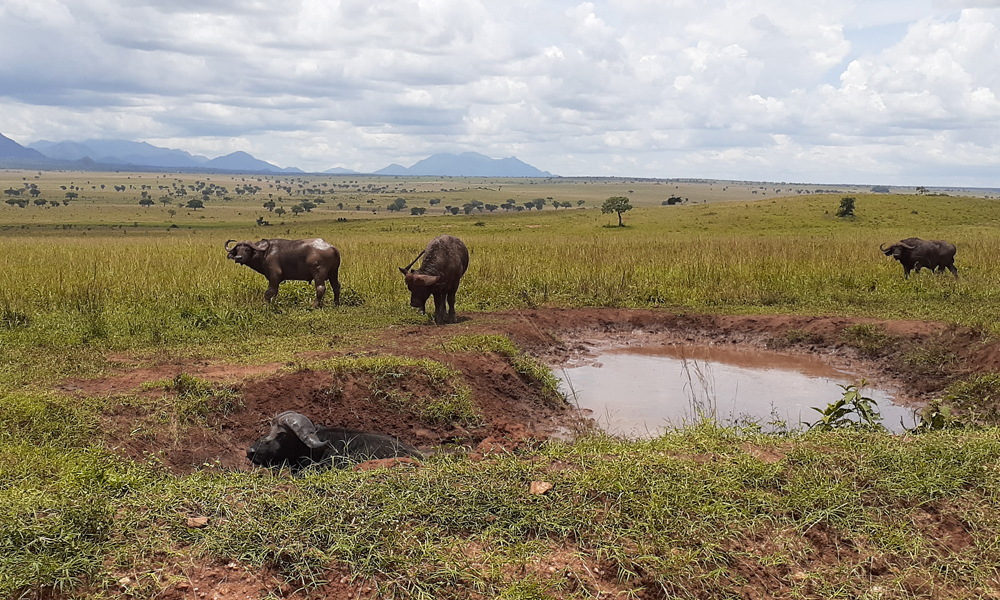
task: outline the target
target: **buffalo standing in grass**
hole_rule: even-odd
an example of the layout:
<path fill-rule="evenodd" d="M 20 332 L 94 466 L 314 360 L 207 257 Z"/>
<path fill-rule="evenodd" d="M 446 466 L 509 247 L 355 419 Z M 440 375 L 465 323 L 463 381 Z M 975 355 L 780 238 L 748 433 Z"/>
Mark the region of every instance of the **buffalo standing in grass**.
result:
<path fill-rule="evenodd" d="M 456 294 L 462 277 L 468 269 L 469 253 L 464 243 L 458 238 L 448 235 L 442 235 L 430 241 L 424 250 L 406 267 L 399 268 L 404 276 L 406 284 L 411 293 L 410 305 L 421 310 L 424 315 L 426 302 L 429 296 L 433 295 L 435 306 L 434 320 L 436 324 L 441 325 L 447 320 L 452 323 L 456 320 L 455 305 Z M 414 271 L 410 269 L 422 255 L 424 258 L 420 268 Z M 449 306 L 446 316 L 445 304 L 446 300 Z"/>
<path fill-rule="evenodd" d="M 229 258 L 239 264 L 247 266 L 265 276 L 270 285 L 265 293 L 265 301 L 269 303 L 277 293 L 281 282 L 289 280 L 315 282 L 316 298 L 312 308 L 321 308 L 326 289 L 325 282 L 329 280 L 333 289 L 335 304 L 339 305 L 341 288 L 338 276 L 341 259 L 338 249 L 319 238 L 294 240 L 276 239 L 263 239 L 259 242 L 241 241 L 231 248 L 228 245 L 236 240 L 228 240 L 225 245 Z"/>
<path fill-rule="evenodd" d="M 880 249 L 886 256 L 890 256 L 900 262 L 903 266 L 906 279 L 914 268 L 919 273 L 920 269 L 924 268 L 943 273 L 946 268 L 958 279 L 957 269 L 954 265 L 954 259 L 956 252 L 956 245 L 940 240 L 924 240 L 917 238 L 908 238 L 886 247 L 881 244 Z"/>

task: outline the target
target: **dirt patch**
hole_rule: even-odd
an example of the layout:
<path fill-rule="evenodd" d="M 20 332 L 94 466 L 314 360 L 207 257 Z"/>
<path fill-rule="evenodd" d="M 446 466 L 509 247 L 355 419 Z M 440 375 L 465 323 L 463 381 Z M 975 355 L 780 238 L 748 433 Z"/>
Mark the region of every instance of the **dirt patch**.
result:
<path fill-rule="evenodd" d="M 346 568 L 334 566 L 324 574 L 325 584 L 305 590 L 300 586 L 283 578 L 271 568 L 255 569 L 233 562 L 226 564 L 180 563 L 154 576 L 155 584 L 161 590 L 154 596 L 161 600 L 221 600 L 226 599 L 255 600 L 267 598 L 286 598 L 290 600 L 310 600 L 322 598 L 339 599 L 362 599 L 375 597 L 375 586 L 363 580 L 353 581 Z M 122 594 L 129 594 L 138 585 L 145 583 L 142 577 L 124 575 L 118 581 Z"/>
<path fill-rule="evenodd" d="M 227 363 L 202 361 L 174 362 L 144 367 L 128 367 L 107 377 L 86 379 L 76 378 L 66 380 L 55 389 L 62 391 L 93 396 L 112 395 L 140 391 L 145 383 L 172 379 L 183 373 L 195 376 L 213 382 L 236 382 L 248 378 L 276 372 L 282 368 L 282 363 L 270 363 L 255 365 L 236 365 Z M 131 361 L 118 356 L 115 362 L 127 364 Z"/>
<path fill-rule="evenodd" d="M 525 380 L 504 357 L 492 353 L 447 351 L 444 344 L 457 335 L 506 335 L 522 350 L 551 364 L 560 365 L 593 354 L 594 348 L 635 344 L 695 344 L 753 348 L 792 355 L 820 356 L 834 366 L 863 376 L 871 374 L 900 392 L 898 397 L 916 403 L 928 400 L 957 378 L 1000 368 L 1000 345 L 974 330 L 930 322 L 798 316 L 728 316 L 678 313 L 666 310 L 612 309 L 537 309 L 471 315 L 459 324 L 444 326 L 389 327 L 356 353 L 431 359 L 459 372 L 482 418 L 478 423 L 430 422 L 389 403 L 372 391 L 372 378 L 359 374 L 337 375 L 325 370 L 288 372 L 282 364 L 236 365 L 206 361 L 180 362 L 127 369 L 104 378 L 66 380 L 61 390 L 87 396 L 139 395 L 140 401 L 117 405 L 105 415 L 108 445 L 129 456 L 141 459 L 154 455 L 175 473 L 208 467 L 249 469 L 244 450 L 267 429 L 272 416 L 285 410 L 297 410 L 323 425 L 362 429 L 396 436 L 406 443 L 425 449 L 443 444 L 463 444 L 480 454 L 509 449 L 563 432 L 578 416 L 548 399 L 537 382 Z M 171 379 L 182 372 L 210 381 L 231 383 L 240 398 L 234 409 L 185 424 L 158 410 L 171 399 L 160 389 L 143 389 L 143 383 Z M 844 331 L 864 332 L 877 331 L 880 346 L 860 348 L 848 342 Z M 408 394 L 434 394 L 418 381 L 402 380 L 399 389 Z M 337 355 L 333 352 L 312 353 L 301 360 L 316 361 Z M 779 460 L 781 455 L 751 451 L 763 461 Z"/>
<path fill-rule="evenodd" d="M 183 421 L 166 408 L 176 402 L 176 393 L 160 389 L 140 391 L 138 401 L 123 402 L 104 413 L 107 446 L 138 460 L 153 458 L 178 474 L 204 468 L 247 469 L 251 466 L 245 455 L 250 444 L 268 430 L 273 416 L 288 409 L 308 415 L 317 424 L 389 434 L 426 452 L 442 445 L 462 445 L 483 452 L 512 449 L 531 440 L 546 439 L 559 428 L 569 407 L 553 402 L 538 385 L 521 377 L 508 362 L 497 356 L 479 353 L 451 353 L 413 345 L 395 347 L 394 355 L 437 360 L 457 372 L 462 386 L 468 390 L 478 416 L 470 422 L 457 419 L 428 419 L 398 399 L 427 399 L 441 394 L 441 390 L 419 377 L 394 378 L 389 383 L 377 381 L 373 373 L 337 373 L 322 369 L 279 372 L 233 384 L 238 400 L 228 412 L 211 411 L 203 417 Z M 89 389 L 109 389 L 109 381 L 127 381 L 142 384 L 133 376 L 86 384 Z M 159 380 L 166 371 L 158 370 L 155 377 Z"/>

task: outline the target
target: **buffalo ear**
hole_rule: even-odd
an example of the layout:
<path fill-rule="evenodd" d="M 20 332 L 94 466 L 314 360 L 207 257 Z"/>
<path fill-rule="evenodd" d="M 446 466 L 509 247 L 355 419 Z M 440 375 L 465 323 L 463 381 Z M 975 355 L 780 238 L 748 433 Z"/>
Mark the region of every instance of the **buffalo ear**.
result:
<path fill-rule="evenodd" d="M 437 284 L 441 278 L 440 276 L 436 276 L 419 274 L 414 274 L 415 281 L 421 285 L 426 287 L 430 287 Z"/>
<path fill-rule="evenodd" d="M 408 274 L 408 270 L 402 267 L 399 267 L 399 270 L 404 276 Z"/>

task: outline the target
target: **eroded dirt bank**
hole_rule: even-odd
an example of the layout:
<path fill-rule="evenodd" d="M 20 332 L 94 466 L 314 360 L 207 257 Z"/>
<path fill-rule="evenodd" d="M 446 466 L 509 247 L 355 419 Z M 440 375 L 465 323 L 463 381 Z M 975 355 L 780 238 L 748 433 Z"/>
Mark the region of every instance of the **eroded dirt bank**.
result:
<path fill-rule="evenodd" d="M 128 456 L 141 459 L 153 455 L 177 473 L 207 466 L 249 469 L 244 449 L 267 429 L 271 416 L 285 410 L 297 410 L 324 424 L 392 434 L 422 449 L 452 443 L 469 447 L 514 446 L 550 436 L 576 418 L 571 410 L 548 397 L 540 383 L 518 372 L 506 357 L 487 351 L 448 351 L 445 344 L 456 336 L 505 335 L 527 354 L 554 366 L 582 356 L 600 345 L 651 344 L 706 344 L 747 347 L 788 354 L 812 354 L 859 375 L 875 375 L 893 385 L 905 400 L 918 404 L 939 394 L 950 382 L 973 373 L 1000 370 L 1000 345 L 977 331 L 929 322 L 798 316 L 728 316 L 680 313 L 664 310 L 592 309 L 540 309 L 498 313 L 470 314 L 459 324 L 439 328 L 431 325 L 386 328 L 370 343 L 347 352 L 309 353 L 294 367 L 274 363 L 250 366 L 210 362 L 171 362 L 126 369 L 107 378 L 65 381 L 61 390 L 74 394 L 114 398 L 104 415 L 107 444 Z M 405 370 L 390 380 L 367 372 L 335 373 L 314 365 L 320 360 L 343 356 L 395 356 L 434 360 L 457 373 L 479 414 L 477 420 L 429 419 L 398 399 L 421 401 L 447 392 Z M 170 407 L 177 394 L 169 386 L 149 387 L 148 382 L 168 380 L 184 372 L 225 387 L 235 394 L 222 407 L 211 402 L 205 414 L 185 417 Z"/>

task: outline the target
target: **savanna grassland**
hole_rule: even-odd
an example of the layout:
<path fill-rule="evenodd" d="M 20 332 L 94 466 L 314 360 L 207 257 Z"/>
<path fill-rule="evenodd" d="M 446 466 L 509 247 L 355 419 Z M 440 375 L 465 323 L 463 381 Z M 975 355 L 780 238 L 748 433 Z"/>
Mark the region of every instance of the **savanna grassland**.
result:
<path fill-rule="evenodd" d="M 590 434 L 570 443 L 536 440 L 490 453 L 477 448 L 437 454 L 420 464 L 368 471 L 327 470 L 297 476 L 207 465 L 184 474 L 167 469 L 157 455 L 124 456 L 107 430 L 112 411 L 144 410 L 175 432 L 211 424 L 212 411 L 239 409 L 239 380 L 224 392 L 209 384 L 191 397 L 168 381 L 96 394 L 67 393 L 64 381 L 92 380 L 160 364 L 286 365 L 294 371 L 326 368 L 303 362 L 320 352 L 342 358 L 387 336 L 431 326 L 411 309 L 397 268 L 410 262 L 430 238 L 447 232 L 466 241 L 472 258 L 457 301 L 463 321 L 435 335 L 466 335 L 482 322 L 535 308 L 648 308 L 674 313 L 814 315 L 936 321 L 975 332 L 979 343 L 990 344 L 1000 332 L 1000 207 L 989 197 L 865 193 L 848 187 L 589 179 L 526 180 L 4 172 L 1 189 L 40 190 L 24 207 L 0 203 L 0 597 L 210 597 L 221 589 L 253 597 L 323 594 L 333 597 L 952 598 L 989 597 L 1000 592 L 1000 435 L 991 428 L 954 429 L 902 436 L 852 430 L 773 435 L 706 424 L 639 443 Z M 310 284 L 285 283 L 273 306 L 263 305 L 264 279 L 225 258 L 225 240 L 321 236 L 341 249 L 343 304 L 312 311 Z M 904 281 L 901 268 L 878 252 L 879 244 L 913 236 L 955 242 L 960 279 L 923 272 Z M 462 394 L 464 420 L 475 421 L 476 390 L 452 364 L 447 371 Z M 606 197 L 622 195 L 634 200 L 622 226 L 598 209 Z M 834 217 L 843 195 L 856 197 L 855 218 Z M 518 350 L 472 349 L 468 352 L 510 361 Z M 554 484 L 545 495 L 527 492 L 535 479 Z M 141 391 L 173 389 L 153 402 Z M 987 373 L 976 393 L 992 394 Z M 191 199 L 203 199 L 205 208 L 186 208 Z M 523 205 L 545 199 L 542 210 Z M 406 207 L 387 210 L 400 197 Z"/>

